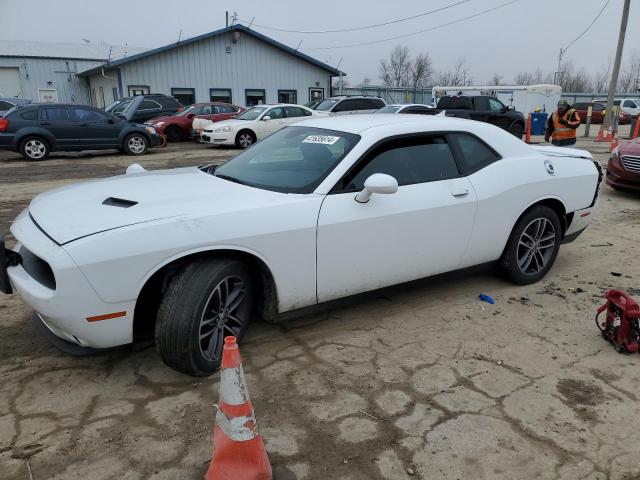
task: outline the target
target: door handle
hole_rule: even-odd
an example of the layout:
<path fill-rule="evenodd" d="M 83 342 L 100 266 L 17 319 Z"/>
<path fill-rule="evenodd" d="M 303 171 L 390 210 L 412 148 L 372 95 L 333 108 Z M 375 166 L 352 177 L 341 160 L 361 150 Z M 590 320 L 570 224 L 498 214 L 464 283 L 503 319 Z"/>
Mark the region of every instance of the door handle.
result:
<path fill-rule="evenodd" d="M 51 124 L 50 122 L 41 122 L 41 125 L 48 126 L 52 125 Z"/>
<path fill-rule="evenodd" d="M 469 189 L 465 187 L 461 188 L 460 188 L 452 190 L 452 192 L 451 192 L 454 197 L 461 197 L 465 196 L 469 194 Z"/>

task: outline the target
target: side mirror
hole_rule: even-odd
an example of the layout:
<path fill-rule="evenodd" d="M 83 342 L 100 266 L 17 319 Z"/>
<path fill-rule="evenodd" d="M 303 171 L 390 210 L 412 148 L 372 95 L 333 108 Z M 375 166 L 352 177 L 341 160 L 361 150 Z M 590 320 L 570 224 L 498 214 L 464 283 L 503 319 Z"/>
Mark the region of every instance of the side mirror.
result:
<path fill-rule="evenodd" d="M 511 105 L 509 106 L 508 106 L 505 108 L 509 111 L 515 111 L 515 106 Z"/>
<path fill-rule="evenodd" d="M 267 121 L 271 120 L 271 117 L 267 115 L 262 118 L 263 121 Z"/>
<path fill-rule="evenodd" d="M 372 194 L 392 194 L 397 192 L 398 188 L 398 183 L 395 178 L 387 174 L 375 173 L 368 177 L 365 181 L 363 190 L 355 196 L 355 200 L 360 203 L 364 203 L 368 202 Z"/>

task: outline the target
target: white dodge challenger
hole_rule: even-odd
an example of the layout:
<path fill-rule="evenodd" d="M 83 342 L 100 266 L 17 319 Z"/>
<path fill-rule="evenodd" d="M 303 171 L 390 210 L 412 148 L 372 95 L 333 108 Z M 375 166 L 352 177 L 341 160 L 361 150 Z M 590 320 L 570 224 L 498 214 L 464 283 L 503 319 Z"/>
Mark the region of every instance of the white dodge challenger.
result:
<path fill-rule="evenodd" d="M 225 334 L 242 337 L 253 317 L 276 322 L 286 312 L 370 290 L 487 262 L 496 262 L 502 274 L 518 285 L 536 282 L 551 269 L 561 244 L 573 240 L 588 226 L 602 174 L 587 151 L 549 147 L 531 147 L 501 129 L 485 123 L 435 116 L 375 114 L 311 119 L 280 130 L 222 165 L 149 171 L 135 165 L 120 176 L 63 187 L 37 196 L 10 227 L 18 244 L 10 251 L 0 242 L 0 288 L 7 294 L 14 290 L 35 310 L 34 321 L 58 346 L 72 353 L 82 353 L 155 338 L 156 348 L 168 366 L 195 376 L 208 375 L 218 368 Z"/>

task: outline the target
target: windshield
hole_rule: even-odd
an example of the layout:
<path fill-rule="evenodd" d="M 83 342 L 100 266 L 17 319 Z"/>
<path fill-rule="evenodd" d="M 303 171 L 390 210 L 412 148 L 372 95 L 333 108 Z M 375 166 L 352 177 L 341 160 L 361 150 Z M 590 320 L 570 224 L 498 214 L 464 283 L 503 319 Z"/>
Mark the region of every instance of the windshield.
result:
<path fill-rule="evenodd" d="M 258 118 L 268 107 L 254 107 L 247 110 L 236 118 L 236 119 L 241 120 L 254 120 Z"/>
<path fill-rule="evenodd" d="M 330 110 L 334 105 L 340 101 L 340 99 L 326 99 L 320 103 L 314 108 L 315 110 L 326 111 Z"/>
<path fill-rule="evenodd" d="M 263 189 L 287 193 L 311 193 L 333 169 L 341 161 L 360 139 L 358 135 L 344 132 L 310 127 L 292 126 L 283 129 L 269 136 L 216 169 L 214 175 L 221 178 L 238 183 Z"/>
<path fill-rule="evenodd" d="M 376 113 L 395 113 L 402 107 L 398 106 L 389 105 L 384 107 L 383 107 L 376 111 Z"/>
<path fill-rule="evenodd" d="M 107 107 L 107 108 L 104 110 L 113 114 L 123 113 L 132 102 L 132 99 L 122 100 L 115 102 Z"/>
<path fill-rule="evenodd" d="M 189 114 L 194 112 L 195 109 L 200 107 L 197 105 L 190 105 L 185 108 L 184 109 L 173 114 L 173 116 L 182 117 L 189 115 Z"/>

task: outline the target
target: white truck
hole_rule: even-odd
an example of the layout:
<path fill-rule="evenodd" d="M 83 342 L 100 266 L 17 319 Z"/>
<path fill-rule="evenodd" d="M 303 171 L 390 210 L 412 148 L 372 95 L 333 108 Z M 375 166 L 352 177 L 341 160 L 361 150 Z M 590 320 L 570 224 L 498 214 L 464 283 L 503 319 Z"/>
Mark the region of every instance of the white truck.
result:
<path fill-rule="evenodd" d="M 550 113 L 554 111 L 561 97 L 562 91 L 561 87 L 556 85 L 538 84 L 539 85 L 517 86 L 505 86 L 501 85 L 495 86 L 435 86 L 432 90 L 432 95 L 433 105 L 436 105 L 440 97 L 448 95 L 470 96 L 477 95 L 483 95 L 495 97 L 501 101 L 507 106 L 512 106 L 518 111 L 522 112 L 525 116 L 538 110 Z"/>

